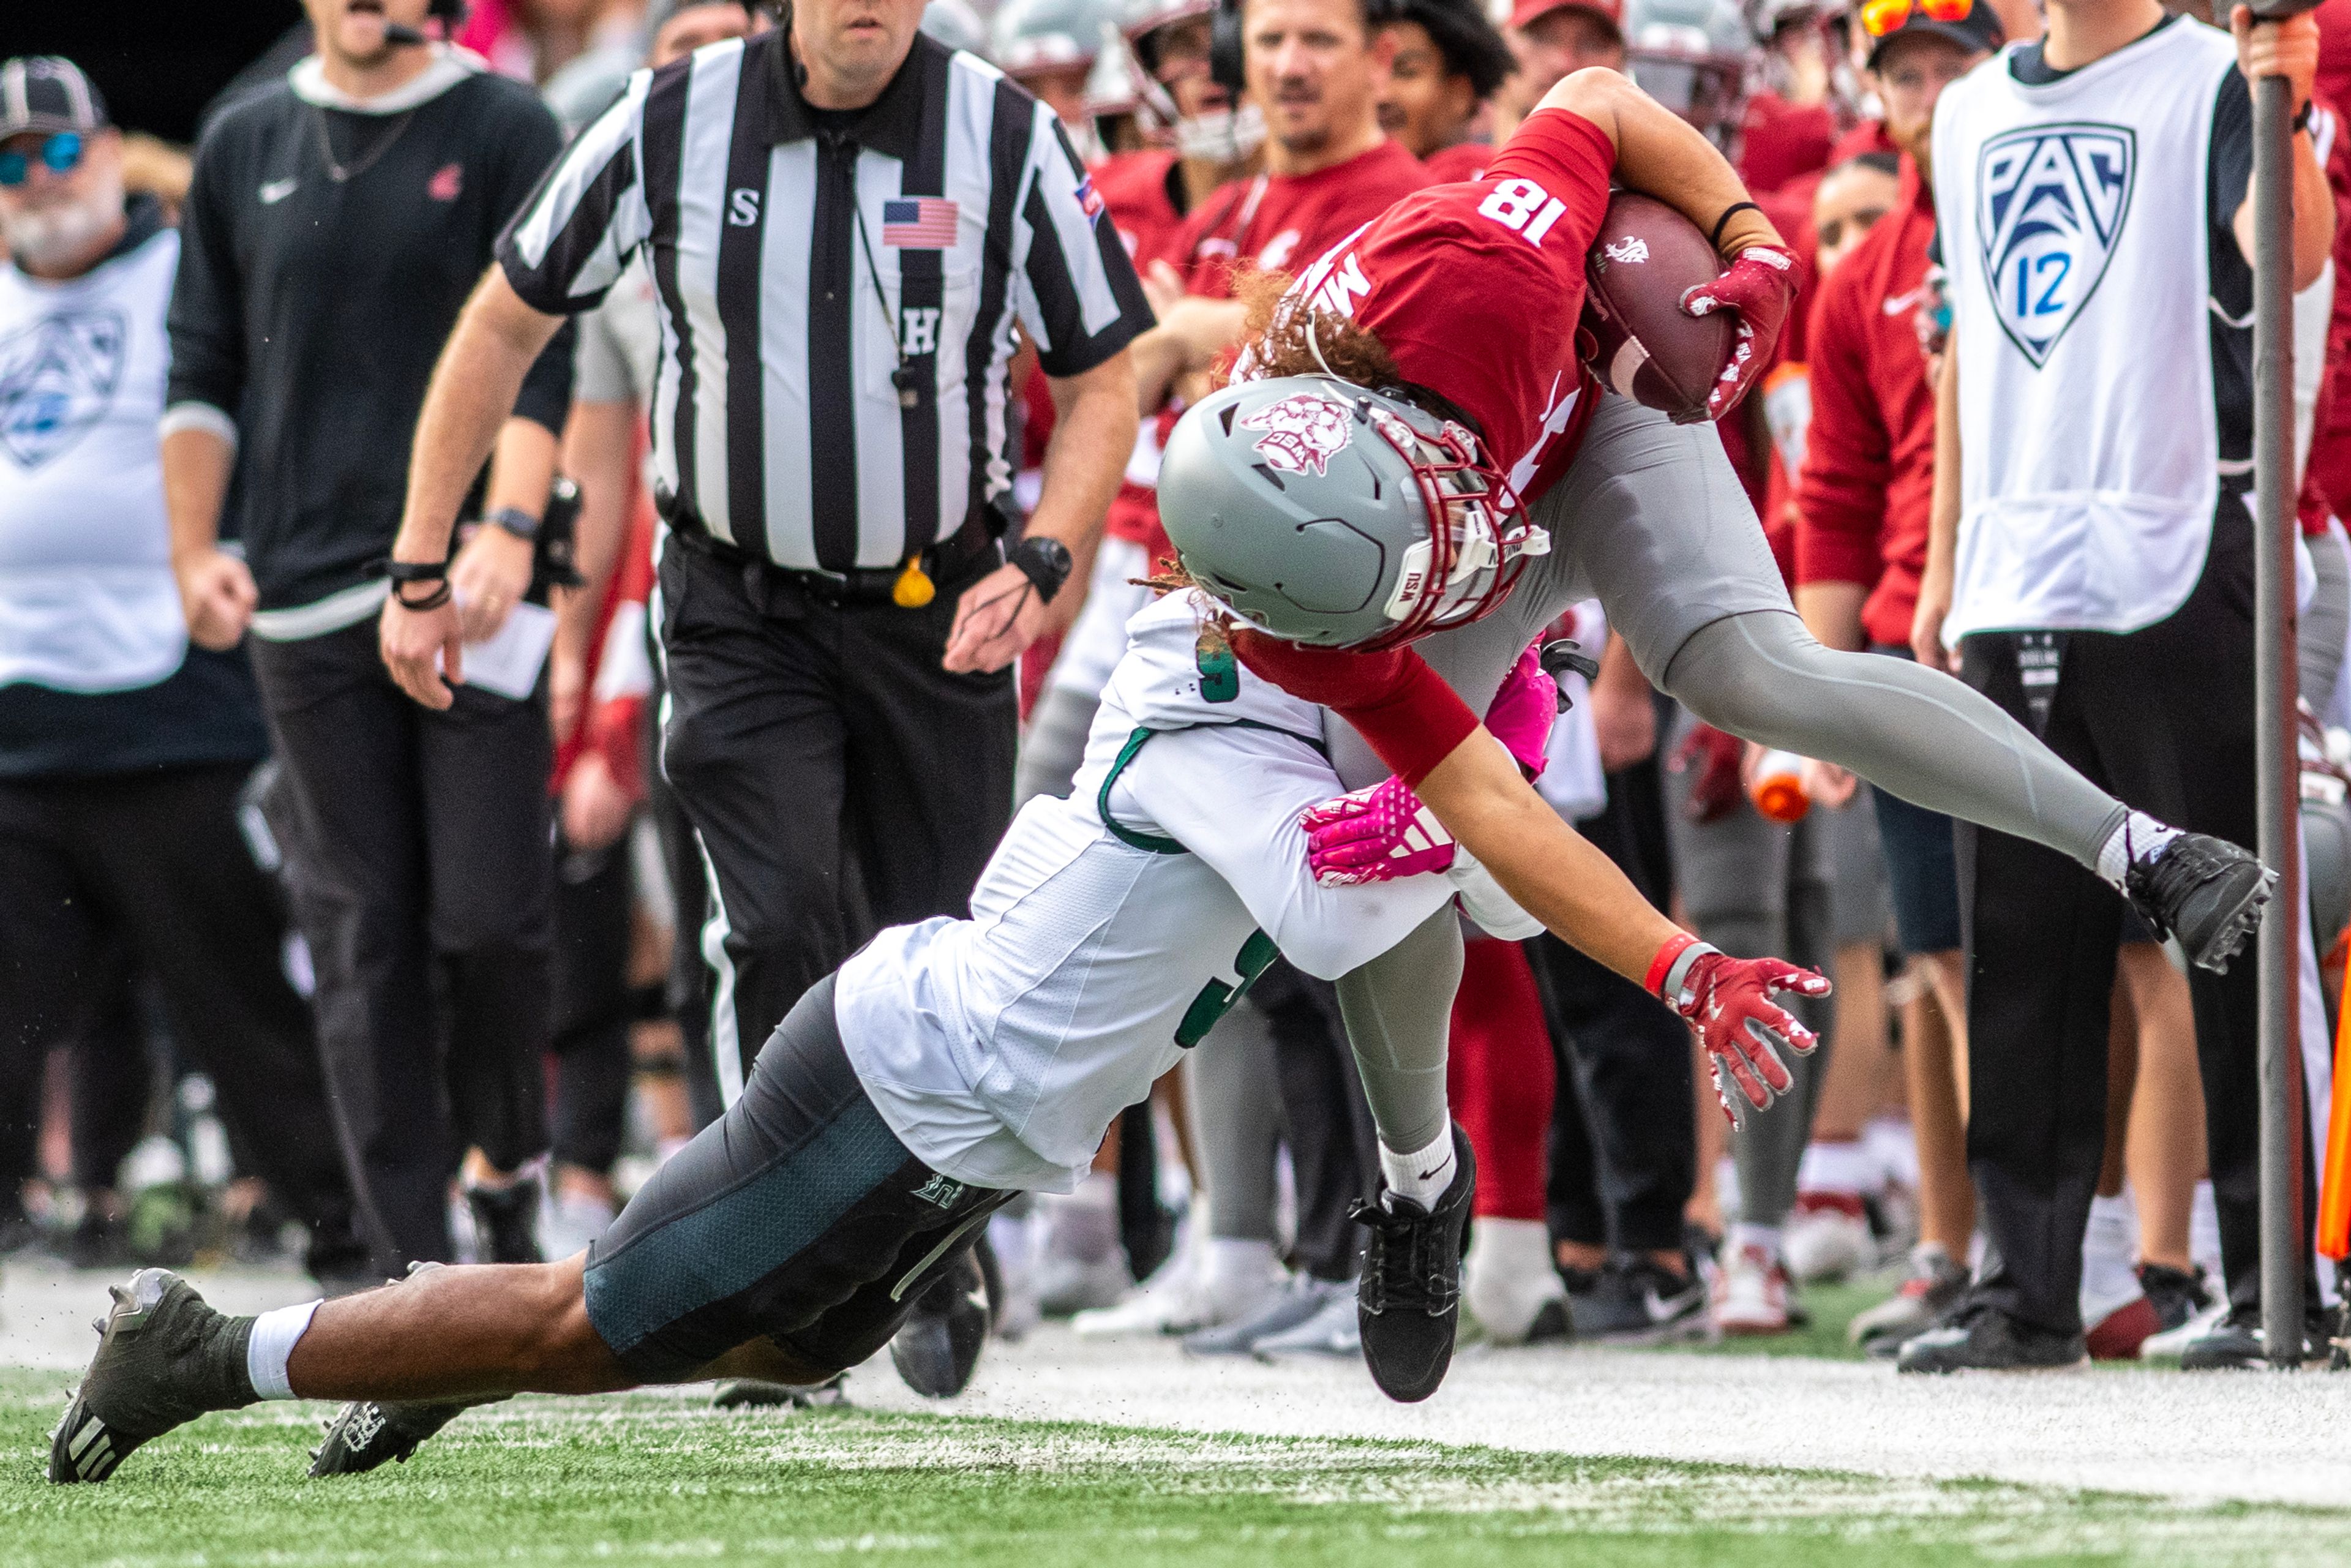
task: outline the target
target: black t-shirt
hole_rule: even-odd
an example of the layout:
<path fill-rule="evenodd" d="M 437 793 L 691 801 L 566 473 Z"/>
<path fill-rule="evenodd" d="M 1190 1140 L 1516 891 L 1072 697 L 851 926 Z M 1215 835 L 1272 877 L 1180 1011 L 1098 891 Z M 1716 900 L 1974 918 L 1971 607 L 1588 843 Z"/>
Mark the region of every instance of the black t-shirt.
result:
<path fill-rule="evenodd" d="M 221 533 L 242 540 L 265 611 L 308 604 L 365 580 L 368 563 L 388 553 L 403 506 L 412 436 L 430 374 L 465 300 L 491 262 L 496 236 L 560 147 L 555 120 L 526 86 L 442 60 L 429 69 L 441 89 L 391 114 L 321 108 L 282 81 L 225 110 L 200 144 L 183 219 L 183 249 L 170 319 L 173 360 L 167 404 L 206 403 L 227 413 L 238 428 L 237 462 Z M 572 333 L 568 325 L 531 370 L 514 412 L 559 432 L 569 404 Z"/>

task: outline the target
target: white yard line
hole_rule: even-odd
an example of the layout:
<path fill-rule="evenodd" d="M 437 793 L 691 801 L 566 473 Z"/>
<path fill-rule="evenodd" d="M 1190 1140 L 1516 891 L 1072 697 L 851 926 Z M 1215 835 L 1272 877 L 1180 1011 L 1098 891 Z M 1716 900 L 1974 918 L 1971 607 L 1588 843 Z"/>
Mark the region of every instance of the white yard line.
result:
<path fill-rule="evenodd" d="M 870 1408 L 1098 1422 L 1174 1430 L 1418 1439 L 1520 1449 L 1843 1469 L 1895 1477 L 1996 1479 L 2150 1493 L 2188 1500 L 2262 1500 L 2340 1507 L 2351 1504 L 2351 1377 L 2140 1371 L 1924 1380 L 1896 1377 L 1889 1367 L 1782 1358 L 1698 1356 L 1568 1348 L 1465 1352 L 1437 1398 L 1414 1407 L 1386 1402 L 1358 1365 L 1191 1360 L 1166 1341 L 1089 1342 L 1051 1327 L 1018 1344 L 991 1344 L 971 1392 L 946 1406 L 912 1396 L 881 1359 L 850 1379 L 852 1403 Z M 0 1364 L 57 1369 L 61 1387 L 95 1343 L 89 1323 L 105 1309 L 104 1278 L 15 1260 L 0 1271 Z M 298 1281 L 238 1271 L 200 1278 L 208 1298 L 227 1311 L 254 1312 L 304 1297 Z"/>

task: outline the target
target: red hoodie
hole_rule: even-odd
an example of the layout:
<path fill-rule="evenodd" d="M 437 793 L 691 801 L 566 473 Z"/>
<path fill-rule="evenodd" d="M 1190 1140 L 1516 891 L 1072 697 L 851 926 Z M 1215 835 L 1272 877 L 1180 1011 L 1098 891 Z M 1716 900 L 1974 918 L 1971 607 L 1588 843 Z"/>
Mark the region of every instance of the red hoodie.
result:
<path fill-rule="evenodd" d="M 1913 319 L 1936 226 L 1933 199 L 1910 159 L 1904 158 L 1901 199 L 1821 287 L 1809 329 L 1811 419 L 1797 498 L 1796 582 L 1848 581 L 1873 589 L 1863 608 L 1863 624 L 1873 642 L 1907 644 L 1926 553 L 1933 488 L 1934 401 Z"/>

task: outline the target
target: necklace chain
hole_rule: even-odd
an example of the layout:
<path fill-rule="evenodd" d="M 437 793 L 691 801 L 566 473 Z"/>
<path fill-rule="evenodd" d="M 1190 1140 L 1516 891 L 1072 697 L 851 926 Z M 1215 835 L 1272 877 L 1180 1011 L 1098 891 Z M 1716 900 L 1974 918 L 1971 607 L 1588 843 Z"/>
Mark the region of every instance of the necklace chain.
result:
<path fill-rule="evenodd" d="M 328 113 L 324 108 L 318 108 L 314 120 L 321 153 L 331 179 L 338 183 L 346 183 L 371 168 L 402 136 L 413 114 L 413 110 L 402 112 L 393 123 L 392 130 L 369 152 L 351 164 L 345 165 L 336 158 L 328 124 Z"/>

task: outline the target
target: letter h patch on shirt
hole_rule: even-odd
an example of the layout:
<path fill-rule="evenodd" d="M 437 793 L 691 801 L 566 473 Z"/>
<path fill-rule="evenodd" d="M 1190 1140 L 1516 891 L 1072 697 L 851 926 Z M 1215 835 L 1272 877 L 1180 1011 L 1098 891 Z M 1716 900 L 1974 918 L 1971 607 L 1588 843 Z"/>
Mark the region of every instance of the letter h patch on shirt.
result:
<path fill-rule="evenodd" d="M 2127 215 L 2137 167 L 2135 132 L 2125 126 L 2080 122 L 2022 127 L 1990 139 L 1979 153 L 1977 226 L 1986 284 L 2001 328 L 2036 369 L 2041 369 L 2103 279 Z"/>

